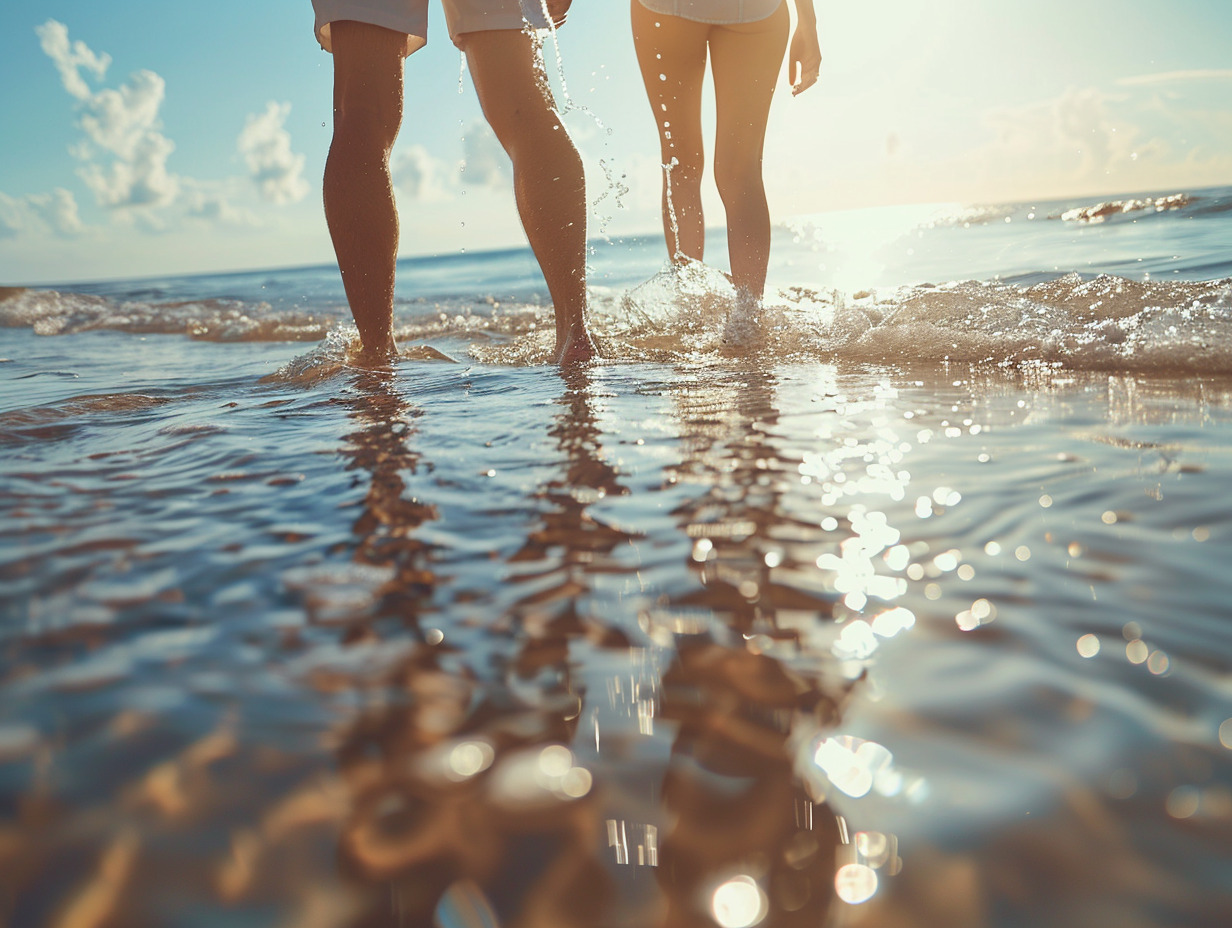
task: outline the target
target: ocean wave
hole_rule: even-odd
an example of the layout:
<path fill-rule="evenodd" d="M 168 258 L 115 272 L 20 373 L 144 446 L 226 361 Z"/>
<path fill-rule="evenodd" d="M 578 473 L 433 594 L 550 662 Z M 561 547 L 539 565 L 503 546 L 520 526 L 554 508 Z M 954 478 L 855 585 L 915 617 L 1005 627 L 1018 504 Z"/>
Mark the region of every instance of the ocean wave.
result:
<path fill-rule="evenodd" d="M 925 361 L 956 361 L 1005 366 L 1053 365 L 1081 370 L 1172 373 L 1232 373 L 1232 279 L 1198 282 L 1141 282 L 1103 275 L 1089 279 L 1073 274 L 1027 287 L 989 281 L 967 281 L 893 288 L 889 291 L 825 292 L 793 287 L 755 308 L 714 287 L 700 300 L 683 290 L 670 296 L 661 291 L 624 330 L 598 329 L 606 353 L 624 360 L 677 360 L 704 355 L 764 354 L 779 360 L 840 360 L 886 364 Z"/>
<path fill-rule="evenodd" d="M 293 359 L 273 373 L 263 378 L 263 382 L 308 388 L 340 375 L 352 372 L 364 364 L 359 359 L 361 347 L 358 330 L 354 325 L 339 325 L 328 333 L 322 342 L 310 351 Z M 407 344 L 411 339 L 410 333 L 403 329 L 396 333 L 401 344 L 399 348 L 399 360 L 438 361 L 457 363 L 455 359 L 431 346 L 423 344 Z"/>
<path fill-rule="evenodd" d="M 622 331 L 599 326 L 600 340 L 608 355 L 621 359 L 676 360 L 704 355 L 764 354 L 777 359 L 840 360 L 882 364 L 947 361 L 1012 366 L 1047 364 L 1073 369 L 1176 374 L 1232 374 L 1232 278 L 1205 282 L 1140 282 L 1104 275 L 1091 279 L 1072 274 L 1030 286 L 970 281 L 841 294 L 794 287 L 758 306 L 741 303 L 730 289 L 712 285 L 702 300 L 683 287 L 673 294 L 661 279 L 654 300 L 640 305 L 641 316 L 631 314 Z M 637 300 L 624 297 L 618 302 L 621 310 Z"/>
<path fill-rule="evenodd" d="M 934 287 L 925 285 L 903 288 L 884 294 L 864 293 L 839 308 L 833 350 L 845 357 L 872 361 L 937 360 L 985 363 L 1007 366 L 1045 363 L 1072 369 L 1171 374 L 1232 374 L 1232 278 L 1205 282 L 1140 282 L 1104 275 L 1089 280 L 1072 273 L 1061 278 L 1024 287 L 991 282 L 960 282 Z"/>
<path fill-rule="evenodd" d="M 7 299 L 0 300 L 0 327 L 29 327 L 38 335 L 66 335 L 99 330 L 112 330 L 146 334 L 182 334 L 194 339 L 223 342 L 256 341 L 315 341 L 321 339 L 338 320 L 324 312 L 313 313 L 272 309 L 268 303 L 223 299 L 212 299 L 165 302 L 118 301 L 91 294 L 34 289 L 12 290 Z"/>
<path fill-rule="evenodd" d="M 1136 281 L 1104 274 L 1093 278 L 1072 274 L 1026 285 L 995 281 L 960 281 L 845 293 L 797 286 L 779 290 L 759 305 L 738 299 L 726 274 L 696 263 L 684 268 L 667 268 L 635 288 L 592 288 L 590 316 L 603 355 L 612 360 L 672 362 L 765 354 L 780 360 L 845 360 L 868 363 L 965 362 L 1007 366 L 1047 364 L 1080 370 L 1198 374 L 1232 374 L 1232 278 L 1209 281 Z M 156 304 L 114 303 L 98 296 L 29 290 L 0 303 L 0 325 L 27 325 L 40 335 L 62 335 L 99 329 L 176 334 L 213 341 L 318 341 L 318 345 L 274 375 L 285 382 L 311 384 L 350 367 L 357 336 L 349 321 L 339 316 L 270 310 L 267 305 L 224 300 Z M 483 363 L 522 366 L 548 363 L 554 343 L 552 307 L 533 304 L 437 306 L 407 318 L 402 305 L 394 330 L 405 360 L 453 360 L 468 356 Z"/>
<path fill-rule="evenodd" d="M 982 226 L 1022 219 L 1044 219 L 1068 223 L 1095 224 L 1117 221 L 1126 216 L 1131 221 L 1140 221 L 1149 217 L 1179 213 L 1185 216 L 1202 217 L 1232 211 L 1232 197 L 1224 187 L 1200 192 L 1182 192 L 1121 197 L 1084 202 L 1066 201 L 1038 202 L 1034 205 L 1015 203 L 951 206 L 940 209 L 926 220 L 918 224 L 917 229 Z"/>
<path fill-rule="evenodd" d="M 110 393 L 75 396 L 54 404 L 22 408 L 0 413 L 0 444 L 23 444 L 32 440 L 53 440 L 63 438 L 75 432 L 91 417 L 128 413 L 139 414 L 170 402 L 171 398 L 167 396 L 131 393 Z"/>
<path fill-rule="evenodd" d="M 665 271 L 633 290 L 593 294 L 592 307 L 595 334 L 603 355 L 612 361 L 692 362 L 754 356 L 781 361 L 846 361 L 877 364 L 948 362 L 1029 367 L 1043 364 L 1070 369 L 1169 374 L 1232 374 L 1232 278 L 1205 282 L 1141 282 L 1105 275 L 1089 279 L 1075 274 L 1027 286 L 985 281 L 959 281 L 936 286 L 927 284 L 849 294 L 798 287 L 780 291 L 759 305 L 739 299 L 723 273 L 700 266 Z M 551 348 L 551 317 L 545 310 L 535 326 L 503 341 L 484 340 L 471 346 L 470 355 L 486 364 L 544 364 Z"/>
<path fill-rule="evenodd" d="M 1102 202 L 1088 206 L 1071 208 L 1049 218 L 1069 222 L 1100 223 L 1112 217 L 1137 212 L 1159 213 L 1184 209 L 1195 202 L 1196 197 L 1183 193 L 1177 193 L 1167 196 L 1121 199 Z"/>

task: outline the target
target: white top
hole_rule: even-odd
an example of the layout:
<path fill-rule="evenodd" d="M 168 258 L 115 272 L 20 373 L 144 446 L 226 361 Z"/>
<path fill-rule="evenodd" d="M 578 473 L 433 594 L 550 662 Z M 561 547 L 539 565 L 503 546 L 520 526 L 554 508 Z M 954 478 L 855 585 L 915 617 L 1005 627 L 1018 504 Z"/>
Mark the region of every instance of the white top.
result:
<path fill-rule="evenodd" d="M 681 17 L 696 22 L 719 24 L 749 23 L 764 19 L 772 14 L 783 0 L 639 0 L 642 6 L 653 12 Z"/>

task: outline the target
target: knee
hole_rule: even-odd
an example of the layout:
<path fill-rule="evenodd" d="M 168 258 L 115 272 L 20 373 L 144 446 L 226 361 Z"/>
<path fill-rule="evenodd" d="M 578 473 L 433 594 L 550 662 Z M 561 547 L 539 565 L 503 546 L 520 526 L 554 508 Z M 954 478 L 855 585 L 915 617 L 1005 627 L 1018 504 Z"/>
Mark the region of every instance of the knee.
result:
<path fill-rule="evenodd" d="M 340 101 L 335 105 L 333 144 L 358 153 L 387 156 L 391 151 L 397 136 L 401 117 L 401 108 L 396 104 L 383 104 L 377 101 L 362 98 Z"/>
<path fill-rule="evenodd" d="M 699 150 L 687 150 L 665 147 L 663 153 L 663 162 L 667 180 L 674 186 L 700 186 L 704 171 L 705 161 L 703 153 Z"/>
<path fill-rule="evenodd" d="M 714 172 L 716 186 L 721 198 L 726 205 L 737 202 L 749 195 L 759 193 L 763 188 L 761 159 L 729 159 L 716 159 Z"/>
<path fill-rule="evenodd" d="M 513 164 L 515 171 L 541 171 L 561 175 L 580 174 L 583 169 L 581 157 L 564 125 L 552 114 L 513 113 L 505 114 L 489 120 L 490 127 Z"/>

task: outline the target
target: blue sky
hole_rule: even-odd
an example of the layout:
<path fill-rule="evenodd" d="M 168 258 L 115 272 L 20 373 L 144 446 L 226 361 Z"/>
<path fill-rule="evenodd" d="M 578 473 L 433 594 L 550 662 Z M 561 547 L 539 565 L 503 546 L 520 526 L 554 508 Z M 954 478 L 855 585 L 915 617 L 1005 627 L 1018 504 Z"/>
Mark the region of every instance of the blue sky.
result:
<path fill-rule="evenodd" d="M 29 0 L 0 7 L 0 285 L 322 263 L 333 259 L 320 208 L 320 177 L 329 140 L 331 59 L 315 46 L 310 0 L 217 0 L 206 7 L 144 0 Z M 824 62 L 820 85 L 796 99 L 780 91 L 772 110 L 766 157 L 768 194 L 775 219 L 836 209 L 903 203 L 983 202 L 1154 190 L 1171 192 L 1232 181 L 1232 5 L 1223 0 L 1043 0 L 1011 4 L 972 0 L 886 0 L 872 5 L 817 2 Z M 434 4 L 429 45 L 407 61 L 407 113 L 394 160 L 405 256 L 522 244 L 507 171 Z M 592 234 L 617 235 L 658 230 L 657 148 L 651 115 L 637 76 L 625 0 L 577 0 L 558 41 L 563 68 L 554 79 L 567 122 L 587 162 Z M 722 220 L 717 198 L 710 192 L 709 219 Z M 554 48 L 548 47 L 549 71 L 556 72 Z"/>

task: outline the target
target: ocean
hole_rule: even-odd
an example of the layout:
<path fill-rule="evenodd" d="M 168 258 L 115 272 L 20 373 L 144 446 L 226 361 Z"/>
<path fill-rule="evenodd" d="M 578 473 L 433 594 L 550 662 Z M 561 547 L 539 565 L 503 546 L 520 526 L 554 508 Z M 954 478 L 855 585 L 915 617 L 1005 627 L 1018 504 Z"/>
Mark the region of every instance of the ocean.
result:
<path fill-rule="evenodd" d="M 604 360 L 563 373 L 550 365 L 551 307 L 528 249 L 402 259 L 396 310 L 401 359 L 386 371 L 349 367 L 350 320 L 335 266 L 0 289 L 0 925 L 97 926 L 487 926 L 1212 926 L 1232 920 L 1232 188 L 980 207 L 918 206 L 802 216 L 776 225 L 767 300 L 757 309 L 733 299 L 721 230 L 708 237 L 709 267 L 666 268 L 661 237 L 596 239 L 590 254 L 591 317 Z"/>

